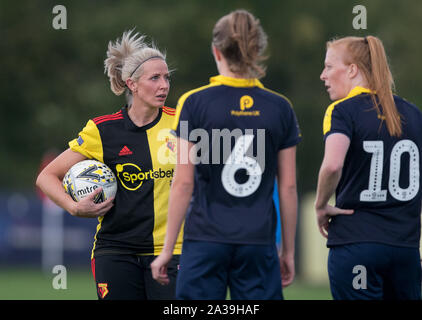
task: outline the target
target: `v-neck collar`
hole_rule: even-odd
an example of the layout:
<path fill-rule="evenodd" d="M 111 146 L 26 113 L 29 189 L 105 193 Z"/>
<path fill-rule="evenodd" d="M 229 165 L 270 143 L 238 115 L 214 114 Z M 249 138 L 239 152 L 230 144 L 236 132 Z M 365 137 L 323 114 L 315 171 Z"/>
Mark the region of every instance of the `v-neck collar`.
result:
<path fill-rule="evenodd" d="M 126 128 L 132 131 L 145 131 L 153 127 L 160 121 L 162 114 L 162 108 L 159 108 L 159 112 L 156 118 L 151 122 L 145 125 L 140 127 L 135 124 L 130 118 L 128 114 L 128 105 L 126 105 L 122 108 L 122 112 L 125 120 L 125 124 Z"/>

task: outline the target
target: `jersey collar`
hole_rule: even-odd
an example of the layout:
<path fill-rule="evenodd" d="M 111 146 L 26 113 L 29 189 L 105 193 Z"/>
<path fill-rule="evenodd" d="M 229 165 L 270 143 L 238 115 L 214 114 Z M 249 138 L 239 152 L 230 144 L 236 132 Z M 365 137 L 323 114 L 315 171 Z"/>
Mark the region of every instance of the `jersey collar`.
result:
<path fill-rule="evenodd" d="M 162 114 L 162 108 L 159 108 L 159 112 L 157 116 L 152 122 L 145 125 L 141 127 L 139 127 L 134 123 L 133 123 L 128 114 L 128 105 L 126 105 L 122 108 L 122 112 L 125 120 L 125 127 L 130 130 L 133 131 L 145 131 L 153 127 L 160 121 Z"/>
<path fill-rule="evenodd" d="M 217 84 L 225 85 L 233 87 L 258 87 L 262 88 L 264 87 L 260 81 L 258 79 L 254 78 L 249 79 L 239 78 L 226 77 L 226 76 L 219 75 L 210 78 L 210 83 Z"/>
<path fill-rule="evenodd" d="M 364 93 L 375 93 L 375 91 L 360 86 L 356 86 L 351 90 L 344 100 L 358 95 Z"/>

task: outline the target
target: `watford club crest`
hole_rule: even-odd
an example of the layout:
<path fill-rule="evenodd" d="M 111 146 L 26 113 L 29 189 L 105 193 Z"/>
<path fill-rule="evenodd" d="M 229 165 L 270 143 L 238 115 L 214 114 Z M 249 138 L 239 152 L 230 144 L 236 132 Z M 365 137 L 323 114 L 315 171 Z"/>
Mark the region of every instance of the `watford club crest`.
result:
<path fill-rule="evenodd" d="M 103 299 L 107 296 L 107 295 L 109 292 L 108 288 L 108 284 L 106 283 L 98 283 L 98 288 L 97 286 L 98 293 L 102 300 Z"/>

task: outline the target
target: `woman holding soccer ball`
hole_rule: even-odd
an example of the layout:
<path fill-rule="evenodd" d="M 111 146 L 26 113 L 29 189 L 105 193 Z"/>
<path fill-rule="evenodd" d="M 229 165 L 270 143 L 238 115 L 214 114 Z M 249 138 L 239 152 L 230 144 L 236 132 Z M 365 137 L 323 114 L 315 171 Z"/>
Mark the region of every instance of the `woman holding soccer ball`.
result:
<path fill-rule="evenodd" d="M 74 216 L 81 217 L 98 218 L 99 222 L 92 253 L 92 269 L 97 286 L 99 299 L 173 299 L 182 236 L 177 239 L 173 257 L 168 269 L 173 284 L 169 287 L 164 287 L 155 282 L 151 276 L 150 263 L 162 250 L 167 220 L 168 197 L 174 169 L 175 143 L 170 133 L 170 127 L 174 120 L 174 109 L 163 107 L 170 89 L 168 68 L 165 55 L 153 46 L 149 46 L 145 41 L 145 36 L 130 31 L 114 42 L 110 41 L 107 52 L 107 58 L 104 63 L 113 93 L 119 95 L 126 93 L 128 104 L 114 114 L 101 116 L 89 120 L 77 138 L 69 142 L 69 148 L 52 161 L 38 176 L 37 184 L 50 199 Z M 118 184 L 116 196 L 101 203 L 94 203 L 94 199 L 102 192 L 101 188 L 97 188 L 94 192 L 77 202 L 63 190 L 62 180 L 66 173 L 73 165 L 87 159 L 97 160 L 106 164 L 117 178 Z"/>
<path fill-rule="evenodd" d="M 387 299 L 421 299 L 421 272 L 419 251 L 422 177 L 420 170 L 422 165 L 420 151 L 422 147 L 422 114 L 417 107 L 392 93 L 394 83 L 381 40 L 373 36 L 363 37 L 346 37 L 328 41 L 324 69 L 321 75 L 332 103 L 327 109 L 323 125 L 325 152 L 319 175 L 315 207 L 319 229 L 322 235 L 328 238 L 327 244 L 329 248 L 328 269 L 331 289 L 334 299 L 368 299 L 372 300 Z M 329 206 L 328 201 L 336 191 L 336 206 Z"/>

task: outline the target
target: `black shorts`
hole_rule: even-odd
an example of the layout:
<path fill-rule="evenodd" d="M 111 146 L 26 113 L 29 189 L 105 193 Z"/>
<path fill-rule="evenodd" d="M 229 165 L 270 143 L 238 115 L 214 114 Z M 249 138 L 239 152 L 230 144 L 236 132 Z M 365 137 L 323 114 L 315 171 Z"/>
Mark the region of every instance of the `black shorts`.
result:
<path fill-rule="evenodd" d="M 150 265 L 156 256 L 143 256 L 123 254 L 118 254 L 114 255 L 103 255 L 92 259 L 92 270 L 96 283 L 98 299 L 101 300 L 175 300 L 176 279 L 179 266 L 179 255 L 174 255 L 168 266 L 168 275 L 170 279 L 169 285 L 162 286 L 152 278 Z"/>

